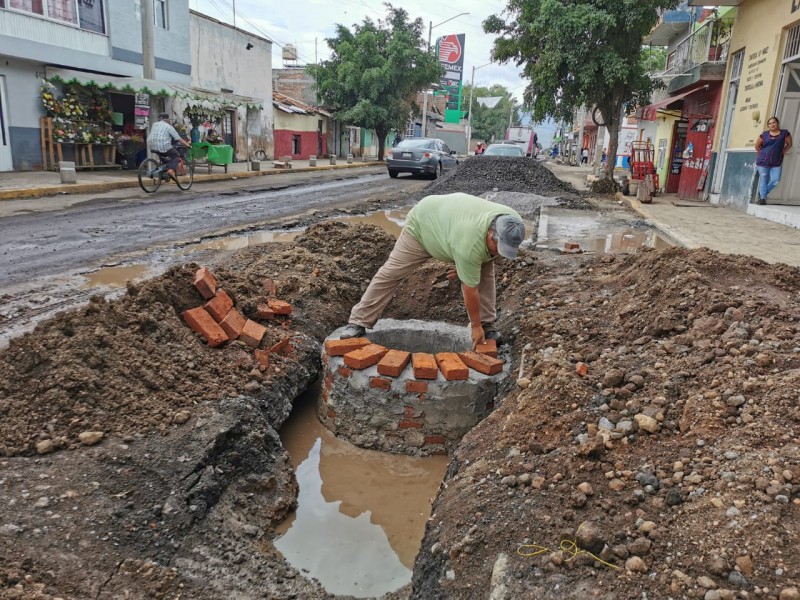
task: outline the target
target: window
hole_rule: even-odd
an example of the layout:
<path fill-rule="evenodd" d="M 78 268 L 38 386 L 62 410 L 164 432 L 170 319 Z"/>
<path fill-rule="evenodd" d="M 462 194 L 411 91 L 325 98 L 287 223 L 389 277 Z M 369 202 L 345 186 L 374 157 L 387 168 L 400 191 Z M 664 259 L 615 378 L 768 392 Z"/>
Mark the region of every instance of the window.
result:
<path fill-rule="evenodd" d="M 292 155 L 297 155 L 301 154 L 301 137 L 298 135 L 292 135 Z"/>
<path fill-rule="evenodd" d="M 732 55 L 731 62 L 732 63 L 731 70 L 730 81 L 731 83 L 739 80 L 741 77 L 743 66 L 744 53 L 744 49 L 743 49 Z"/>
<path fill-rule="evenodd" d="M 0 8 L 4 8 L 7 2 L 8 8 L 45 17 L 61 23 L 79 26 L 80 28 L 99 33 L 105 33 L 103 0 L 0 0 Z"/>
<path fill-rule="evenodd" d="M 168 17 L 167 0 L 153 0 L 154 4 L 154 25 L 159 28 L 168 29 Z"/>

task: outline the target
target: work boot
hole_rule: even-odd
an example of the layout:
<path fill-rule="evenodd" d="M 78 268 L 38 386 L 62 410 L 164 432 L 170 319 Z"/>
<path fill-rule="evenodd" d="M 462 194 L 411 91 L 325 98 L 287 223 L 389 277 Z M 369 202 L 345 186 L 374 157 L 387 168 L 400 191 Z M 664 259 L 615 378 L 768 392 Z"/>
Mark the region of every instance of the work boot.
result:
<path fill-rule="evenodd" d="M 346 339 L 363 337 L 365 335 L 366 331 L 365 327 L 355 324 L 350 324 L 345 327 L 340 336 L 340 339 Z"/>
<path fill-rule="evenodd" d="M 498 346 L 502 345 L 504 342 L 502 334 L 495 328 L 494 323 L 484 322 L 482 326 L 484 330 L 484 336 L 487 340 L 491 339 L 495 340 Z"/>

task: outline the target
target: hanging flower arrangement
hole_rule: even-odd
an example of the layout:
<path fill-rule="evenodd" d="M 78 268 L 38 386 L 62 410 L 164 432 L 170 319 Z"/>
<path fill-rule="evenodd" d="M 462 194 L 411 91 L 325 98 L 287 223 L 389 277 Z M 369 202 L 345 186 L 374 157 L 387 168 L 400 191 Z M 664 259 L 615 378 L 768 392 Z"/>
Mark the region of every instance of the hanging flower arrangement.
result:
<path fill-rule="evenodd" d="M 224 109 L 216 109 L 205 106 L 197 105 L 187 105 L 184 109 L 183 116 L 188 119 L 193 127 L 198 127 L 206 122 L 214 124 L 218 124 L 222 122 L 224 115 Z"/>

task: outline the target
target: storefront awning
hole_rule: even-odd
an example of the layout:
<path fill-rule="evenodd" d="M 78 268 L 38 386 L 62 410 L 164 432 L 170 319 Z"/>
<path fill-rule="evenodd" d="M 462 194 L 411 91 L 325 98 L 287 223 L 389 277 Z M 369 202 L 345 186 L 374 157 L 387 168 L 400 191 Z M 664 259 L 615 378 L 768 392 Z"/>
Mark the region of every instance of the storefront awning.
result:
<path fill-rule="evenodd" d="M 671 106 L 697 90 L 693 89 L 653 104 L 638 108 L 636 112 L 636 119 L 648 121 L 656 121 L 660 110 L 670 108 Z"/>
<path fill-rule="evenodd" d="M 157 96 L 168 96 L 225 106 L 244 106 L 261 109 L 263 102 L 259 99 L 228 93 L 193 88 L 179 84 L 134 77 L 126 77 L 92 73 L 62 68 L 46 67 L 46 80 L 51 81 L 56 81 L 66 84 L 76 84 L 84 86 L 90 86 L 105 90 L 126 93 L 144 93 Z"/>

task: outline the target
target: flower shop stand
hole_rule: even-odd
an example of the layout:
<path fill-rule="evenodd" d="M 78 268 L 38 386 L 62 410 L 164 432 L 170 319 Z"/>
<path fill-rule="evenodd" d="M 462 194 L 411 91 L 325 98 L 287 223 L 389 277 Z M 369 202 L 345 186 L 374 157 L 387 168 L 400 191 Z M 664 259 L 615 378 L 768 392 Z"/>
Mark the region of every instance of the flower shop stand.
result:
<path fill-rule="evenodd" d="M 116 164 L 116 144 L 78 143 L 74 141 L 58 141 L 54 134 L 53 121 L 51 117 L 40 117 L 40 137 L 42 157 L 42 166 L 44 170 L 58 170 L 58 163 L 64 160 L 64 153 L 63 146 L 72 146 L 72 152 L 75 163 L 77 169 L 120 169 L 121 165 Z M 95 161 L 95 146 L 102 148 L 102 163 Z"/>

